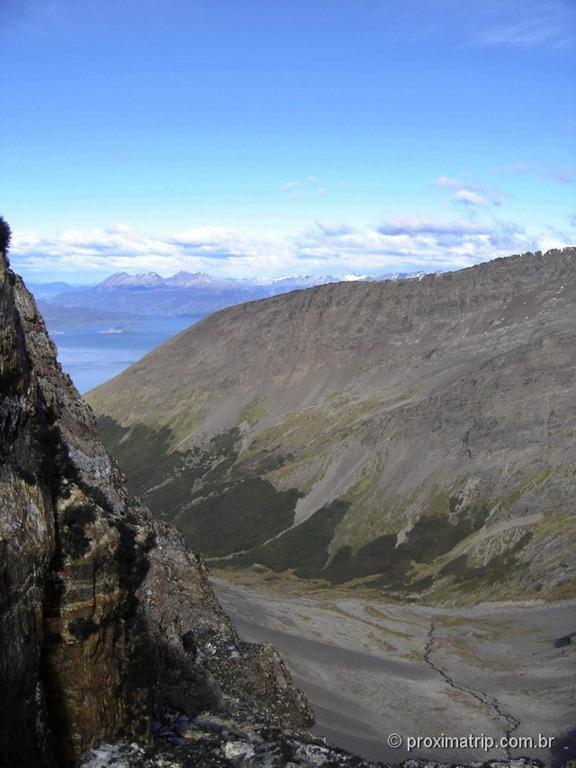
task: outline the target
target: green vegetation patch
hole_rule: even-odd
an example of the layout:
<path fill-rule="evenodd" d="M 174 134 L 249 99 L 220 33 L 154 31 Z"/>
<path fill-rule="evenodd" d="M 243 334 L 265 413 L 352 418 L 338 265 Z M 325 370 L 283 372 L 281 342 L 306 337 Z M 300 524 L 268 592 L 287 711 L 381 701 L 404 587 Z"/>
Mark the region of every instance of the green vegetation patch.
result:
<path fill-rule="evenodd" d="M 341 547 L 332 560 L 327 570 L 327 575 L 333 583 L 339 584 L 357 578 L 380 574 L 378 585 L 403 583 L 411 565 L 411 561 L 401 547 L 396 547 L 397 538 L 396 534 L 384 534 L 361 548 L 357 553 L 353 554 L 349 546 Z"/>
<path fill-rule="evenodd" d="M 270 427 L 256 436 L 248 448 L 244 458 L 249 458 L 272 446 L 282 446 L 283 450 L 290 452 L 299 450 L 315 441 L 325 441 L 329 440 L 330 431 L 334 425 L 334 418 L 326 414 L 322 408 L 315 407 L 287 415 L 281 422 Z M 318 449 L 317 443 L 314 450 Z"/>
<path fill-rule="evenodd" d="M 448 515 L 440 514 L 426 515 L 418 519 L 403 541 L 397 545 L 397 534 L 384 534 L 367 543 L 354 554 L 350 546 L 344 546 L 340 548 L 326 569 L 326 576 L 334 583 L 341 583 L 354 579 L 376 575 L 380 578 L 370 583 L 374 586 L 387 586 L 392 587 L 409 586 L 414 589 L 426 589 L 432 584 L 429 576 L 412 584 L 409 575 L 414 563 L 428 563 L 449 552 L 461 541 L 482 527 L 488 515 L 488 506 L 481 501 L 459 510 L 460 501 L 455 497 L 450 497 L 449 504 L 452 514 L 458 514 L 456 522 L 452 522 Z"/>
<path fill-rule="evenodd" d="M 213 493 L 205 496 L 188 507 L 185 514 L 178 521 L 179 526 L 190 543 L 208 556 L 219 556 L 241 551 L 259 545 L 289 527 L 293 523 L 295 506 L 300 495 L 296 488 L 279 493 L 269 481 L 260 478 L 253 478 L 219 488 Z"/>
<path fill-rule="evenodd" d="M 293 524 L 296 504 L 301 493 L 293 487 L 279 492 L 262 474 L 281 465 L 286 457 L 273 454 L 264 456 L 249 469 L 250 475 L 234 471 L 241 441 L 241 432 L 237 426 L 213 437 L 204 448 L 197 446 L 188 451 L 167 453 L 173 437 L 167 427 L 157 432 L 140 423 L 129 429 L 122 427 L 109 417 L 100 417 L 98 426 L 103 440 L 127 475 L 130 492 L 141 494 L 154 515 L 174 522 L 181 530 L 190 546 L 208 556 L 222 556 L 262 544 Z"/>
<path fill-rule="evenodd" d="M 347 511 L 348 503 L 337 499 L 321 509 L 303 523 L 283 534 L 273 541 L 228 561 L 220 562 L 219 565 L 243 567 L 259 563 L 277 572 L 292 569 L 299 578 L 327 578 L 324 569 L 328 555 L 328 549 L 336 527 Z"/>
<path fill-rule="evenodd" d="M 476 566 L 470 564 L 468 555 L 464 554 L 445 564 L 440 570 L 440 576 L 453 576 L 456 582 L 468 589 L 477 589 L 503 583 L 510 575 L 519 563 L 517 555 L 528 544 L 532 537 L 532 532 L 528 532 L 518 540 L 515 545 L 508 550 L 493 558 L 484 565 Z"/>
<path fill-rule="evenodd" d="M 447 515 L 435 514 L 418 519 L 402 543 L 397 544 L 397 534 L 385 534 L 364 545 L 355 553 L 350 545 L 341 546 L 330 561 L 329 550 L 335 532 L 350 507 L 350 501 L 338 500 L 324 507 L 303 523 L 262 547 L 255 548 L 240 556 L 231 559 L 227 564 L 238 567 L 261 564 L 275 571 L 293 569 L 296 576 L 303 578 L 324 578 L 336 585 L 359 578 L 379 577 L 371 582 L 371 586 L 391 588 L 408 587 L 422 591 L 432 585 L 434 579 L 428 576 L 413 583 L 410 574 L 415 564 L 430 562 L 452 550 L 457 544 L 482 526 L 488 514 L 488 506 L 480 502 L 458 511 L 458 519 L 453 523 Z M 450 502 L 454 511 L 460 502 L 455 498 Z"/>
<path fill-rule="evenodd" d="M 185 451 L 169 451 L 173 436 L 171 430 L 166 427 L 156 431 L 144 424 L 137 424 L 129 428 L 124 428 L 107 415 L 97 420 L 99 434 L 106 447 L 116 459 L 127 478 L 129 491 L 134 494 L 144 495 L 153 512 L 160 514 L 170 510 L 174 515 L 181 504 L 189 500 L 190 490 L 200 481 L 210 482 L 226 473 L 237 459 L 240 430 L 235 427 L 213 437 L 205 449 L 198 447 Z"/>
<path fill-rule="evenodd" d="M 110 417 L 102 416 L 97 419 L 97 426 L 100 438 L 106 447 L 116 459 L 127 478 L 128 491 L 133 494 L 142 494 L 148 489 L 165 478 L 178 464 L 181 454 L 168 452 L 172 437 L 171 431 L 165 427 L 157 432 L 145 424 L 137 424 L 130 428 L 123 427 Z"/>
<path fill-rule="evenodd" d="M 247 422 L 252 427 L 256 425 L 265 415 L 267 412 L 267 407 L 265 402 L 261 397 L 256 396 L 248 403 L 241 410 L 238 418 L 240 423 Z"/>

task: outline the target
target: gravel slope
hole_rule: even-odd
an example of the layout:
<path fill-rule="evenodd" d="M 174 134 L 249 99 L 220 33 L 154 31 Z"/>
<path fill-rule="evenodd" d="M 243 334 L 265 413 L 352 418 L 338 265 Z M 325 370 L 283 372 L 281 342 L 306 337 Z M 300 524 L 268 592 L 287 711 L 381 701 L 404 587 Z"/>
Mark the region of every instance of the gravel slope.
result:
<path fill-rule="evenodd" d="M 314 599 L 265 595 L 216 579 L 214 585 L 221 602 L 245 639 L 272 642 L 280 650 L 299 685 L 304 689 L 317 715 L 316 731 L 337 745 L 360 753 L 369 758 L 396 762 L 407 757 L 427 757 L 438 760 L 482 760 L 506 757 L 504 750 L 421 750 L 391 749 L 385 742 L 390 734 L 421 736 L 484 734 L 497 738 L 508 732 L 515 736 L 555 736 L 556 751 L 532 749 L 512 750 L 512 756 L 528 755 L 559 765 L 576 755 L 576 745 L 569 735 L 574 729 L 576 674 L 576 643 L 558 642 L 576 631 L 575 603 L 495 605 L 460 610 L 410 606 L 386 605 L 351 599 L 318 602 Z"/>

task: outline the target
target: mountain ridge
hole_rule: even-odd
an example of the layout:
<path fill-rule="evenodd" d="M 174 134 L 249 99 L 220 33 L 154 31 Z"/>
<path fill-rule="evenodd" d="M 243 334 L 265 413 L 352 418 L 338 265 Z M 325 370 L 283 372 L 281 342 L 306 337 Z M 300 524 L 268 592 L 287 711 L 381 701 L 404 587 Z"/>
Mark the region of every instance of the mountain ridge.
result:
<path fill-rule="evenodd" d="M 108 309 L 112 300 L 120 311 L 143 315 L 189 315 L 207 314 L 226 307 L 316 285 L 343 281 L 383 279 L 372 276 L 345 275 L 341 277 L 304 275 L 284 276 L 277 278 L 240 278 L 214 277 L 202 272 L 192 273 L 182 271 L 165 278 L 154 272 L 133 275 L 126 272 L 114 273 L 97 285 L 79 289 L 70 288 L 59 294 L 51 293 L 49 298 L 52 304 L 64 307 L 83 307 L 102 310 Z"/>
<path fill-rule="evenodd" d="M 304 578 L 367 584 L 391 594 L 414 594 L 418 599 L 453 600 L 510 599 L 526 588 L 535 595 L 572 595 L 575 563 L 567 551 L 575 533 L 571 504 L 575 497 L 571 432 L 575 422 L 573 365 L 575 318 L 574 248 L 546 253 L 520 254 L 462 270 L 413 280 L 331 284 L 252 302 L 218 312 L 168 342 L 87 397 L 98 416 L 102 436 L 127 473 L 131 489 L 143 495 L 155 514 L 171 519 L 212 558 L 227 558 L 220 564 L 246 568 L 258 563 L 274 571 L 290 570 Z M 224 527 L 228 536 L 216 536 L 216 526 Z M 558 541 L 554 530 L 564 530 L 564 543 Z M 436 545 L 426 548 L 431 536 L 438 538 Z"/>

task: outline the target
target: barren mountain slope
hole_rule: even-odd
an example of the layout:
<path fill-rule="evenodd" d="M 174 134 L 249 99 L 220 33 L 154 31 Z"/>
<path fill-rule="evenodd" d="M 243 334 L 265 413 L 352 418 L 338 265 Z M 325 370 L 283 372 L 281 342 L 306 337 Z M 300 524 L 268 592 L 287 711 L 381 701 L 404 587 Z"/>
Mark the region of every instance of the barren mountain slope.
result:
<path fill-rule="evenodd" d="M 127 473 L 131 490 L 140 493 L 156 515 L 175 521 L 195 546 L 216 559 L 232 554 L 224 563 L 233 568 L 259 563 L 277 571 L 292 569 L 298 576 L 339 582 L 361 579 L 385 591 L 434 600 L 500 598 L 540 594 L 552 598 L 574 593 L 576 470 L 576 248 L 504 258 L 458 272 L 409 280 L 327 285 L 227 309 L 190 328 L 87 397 L 99 418 L 100 433 Z"/>

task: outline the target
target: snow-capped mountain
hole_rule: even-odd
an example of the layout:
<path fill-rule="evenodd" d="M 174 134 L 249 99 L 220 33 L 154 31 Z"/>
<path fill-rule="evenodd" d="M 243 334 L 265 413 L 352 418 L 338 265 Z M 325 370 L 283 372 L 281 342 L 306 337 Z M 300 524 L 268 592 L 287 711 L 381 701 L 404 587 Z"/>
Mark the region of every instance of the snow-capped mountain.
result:
<path fill-rule="evenodd" d="M 165 282 L 163 278 L 155 272 L 151 272 L 132 275 L 126 272 L 120 272 L 113 274 L 97 285 L 94 290 L 102 290 L 122 288 L 148 288 L 160 286 Z"/>

